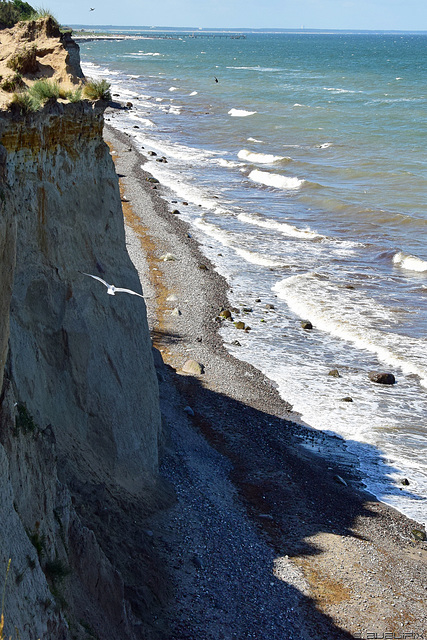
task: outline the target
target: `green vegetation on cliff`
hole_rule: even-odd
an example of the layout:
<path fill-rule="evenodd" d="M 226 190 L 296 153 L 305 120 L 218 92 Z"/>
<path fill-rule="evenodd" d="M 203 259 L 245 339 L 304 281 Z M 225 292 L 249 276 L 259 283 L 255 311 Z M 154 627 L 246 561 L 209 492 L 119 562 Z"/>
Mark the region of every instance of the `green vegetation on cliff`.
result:
<path fill-rule="evenodd" d="M 14 26 L 18 21 L 32 19 L 37 16 L 37 11 L 28 3 L 21 0 L 16 0 L 10 1 L 0 0 L 0 28 L 9 28 Z"/>

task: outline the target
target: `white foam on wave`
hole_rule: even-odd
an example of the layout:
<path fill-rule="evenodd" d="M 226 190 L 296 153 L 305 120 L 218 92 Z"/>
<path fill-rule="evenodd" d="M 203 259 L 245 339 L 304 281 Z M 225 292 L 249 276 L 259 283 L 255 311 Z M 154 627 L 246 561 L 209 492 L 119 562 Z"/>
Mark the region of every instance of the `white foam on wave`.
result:
<path fill-rule="evenodd" d="M 173 106 L 170 106 L 167 112 L 174 115 L 180 115 L 181 113 L 181 107 L 180 107 L 176 105 L 171 105 Z"/>
<path fill-rule="evenodd" d="M 233 108 L 229 110 L 228 114 L 233 117 L 245 117 L 253 115 L 257 113 L 256 111 L 249 111 L 241 109 L 237 109 Z"/>
<path fill-rule="evenodd" d="M 188 95 L 193 96 L 194 96 L 198 94 L 198 92 L 196 91 L 194 91 Z"/>
<path fill-rule="evenodd" d="M 246 140 L 248 141 L 256 143 L 260 143 L 263 144 L 263 141 L 252 137 L 250 137 Z"/>
<path fill-rule="evenodd" d="M 241 163 L 236 162 L 227 160 L 223 158 L 221 158 L 217 160 L 217 164 L 222 167 L 233 168 L 238 168 L 242 166 Z"/>
<path fill-rule="evenodd" d="M 215 239 L 223 245 L 231 249 L 239 256 L 249 263 L 270 268 L 283 268 L 288 266 L 287 264 L 271 256 L 267 256 L 251 250 L 241 247 L 237 235 L 224 230 L 217 226 L 204 220 L 203 218 L 199 218 L 194 223 L 203 233 Z"/>
<path fill-rule="evenodd" d="M 348 94 L 360 93 L 360 92 L 353 90 L 349 90 L 340 88 L 328 87 L 323 87 L 324 90 L 329 91 L 336 94 L 345 94 L 350 93 Z"/>
<path fill-rule="evenodd" d="M 252 214 L 241 213 L 236 217 L 241 221 L 263 228 L 278 231 L 285 236 L 310 240 L 317 240 L 325 237 L 308 228 L 306 229 L 301 229 L 289 224 L 276 221 Z"/>
<path fill-rule="evenodd" d="M 230 214 L 228 210 L 220 206 L 217 200 L 213 199 L 201 188 L 196 185 L 189 182 L 184 182 L 181 177 L 174 171 L 169 170 L 167 165 L 155 162 L 151 164 L 149 169 L 152 176 L 160 180 L 161 184 L 175 193 L 177 197 L 190 203 L 208 210 L 217 215 L 225 216 Z M 153 144 L 152 146 L 160 151 L 165 152 Z M 141 168 L 147 170 L 146 166 L 142 164 Z"/>
<path fill-rule="evenodd" d="M 243 66 L 230 66 L 225 68 L 229 69 L 242 70 L 246 70 L 260 72 L 279 72 L 284 70 L 280 68 L 263 67 Z"/>
<path fill-rule="evenodd" d="M 252 163 L 269 164 L 284 160 L 291 160 L 291 158 L 287 157 L 268 154 L 257 153 L 253 152 L 243 149 L 238 152 L 238 158 Z"/>
<path fill-rule="evenodd" d="M 258 265 L 270 268 L 284 268 L 290 266 L 282 261 L 281 261 L 247 249 L 243 249 L 239 247 L 233 247 L 234 251 L 241 257 L 248 262 L 252 264 Z"/>
<path fill-rule="evenodd" d="M 171 92 L 177 91 L 180 89 L 177 87 L 173 86 L 169 88 L 170 93 Z"/>
<path fill-rule="evenodd" d="M 296 177 L 289 177 L 277 174 L 273 174 L 268 172 L 264 172 L 259 170 L 252 170 L 248 177 L 252 181 L 263 185 L 285 190 L 296 190 L 300 188 L 305 181 Z"/>
<path fill-rule="evenodd" d="M 301 318 L 310 320 L 316 328 L 338 338 L 352 343 L 358 348 L 374 353 L 380 361 L 395 368 L 400 368 L 406 375 L 413 374 L 419 376 L 422 385 L 427 387 L 427 369 L 424 355 L 426 347 L 425 341 L 402 335 L 386 329 L 398 321 L 389 310 L 364 294 L 355 290 L 347 290 L 325 277 L 315 273 L 307 273 L 286 278 L 272 287 L 280 299 L 284 299 L 292 311 Z"/>
<path fill-rule="evenodd" d="M 317 148 L 321 149 L 325 149 L 330 147 L 333 146 L 333 143 L 324 143 L 317 145 Z"/>
<path fill-rule="evenodd" d="M 427 262 L 415 256 L 401 252 L 397 252 L 393 257 L 393 263 L 403 269 L 418 272 L 427 272 Z"/>

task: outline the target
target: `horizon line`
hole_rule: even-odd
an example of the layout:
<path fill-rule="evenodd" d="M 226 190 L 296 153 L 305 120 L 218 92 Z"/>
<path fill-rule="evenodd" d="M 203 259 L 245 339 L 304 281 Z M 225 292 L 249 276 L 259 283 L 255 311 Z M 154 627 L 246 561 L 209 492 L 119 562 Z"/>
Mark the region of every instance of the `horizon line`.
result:
<path fill-rule="evenodd" d="M 93 24 L 77 23 L 70 23 L 68 27 L 92 28 L 125 29 L 151 31 L 192 32 L 207 32 L 258 33 L 356 33 L 406 34 L 427 34 L 427 30 L 407 29 L 378 29 L 326 28 L 314 28 L 302 26 L 303 27 L 288 28 L 260 27 L 262 28 L 250 27 L 191 27 L 189 26 L 183 27 L 136 25 Z"/>

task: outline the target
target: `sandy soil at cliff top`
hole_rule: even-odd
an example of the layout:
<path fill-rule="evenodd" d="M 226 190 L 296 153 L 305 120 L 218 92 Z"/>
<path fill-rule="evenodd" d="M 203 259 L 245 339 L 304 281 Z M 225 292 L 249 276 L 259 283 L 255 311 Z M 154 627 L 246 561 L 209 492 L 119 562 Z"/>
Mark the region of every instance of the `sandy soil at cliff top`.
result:
<path fill-rule="evenodd" d="M 420 526 L 365 493 L 354 459 L 349 455 L 343 441 L 300 425 L 271 383 L 256 369 L 231 357 L 219 338 L 217 315 L 227 304 L 227 284 L 203 255 L 180 216 L 170 212 L 183 204 L 171 204 L 171 195 L 159 185 L 148 182 L 150 162 L 132 147 L 131 138 L 107 126 L 105 131 L 120 178 L 129 253 L 138 271 L 145 295 L 152 338 L 163 359 L 156 357 L 162 412 L 167 429 L 161 474 L 175 486 L 176 504 L 153 517 L 147 525 L 155 554 L 161 559 L 168 597 L 153 613 L 149 637 L 176 640 L 251 638 L 270 640 L 352 638 L 427 638 L 427 543 L 416 540 L 411 532 Z M 203 375 L 187 375 L 181 369 L 189 357 L 204 365 Z M 173 262 L 160 260 L 166 252 L 175 255 Z"/>

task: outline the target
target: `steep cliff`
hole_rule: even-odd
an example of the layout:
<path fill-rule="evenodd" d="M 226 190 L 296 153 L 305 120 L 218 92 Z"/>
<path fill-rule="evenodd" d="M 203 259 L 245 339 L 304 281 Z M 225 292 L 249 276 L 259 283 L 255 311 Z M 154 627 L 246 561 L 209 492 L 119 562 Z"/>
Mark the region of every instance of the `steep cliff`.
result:
<path fill-rule="evenodd" d="M 157 380 L 154 368 L 144 299 L 127 294 L 108 295 L 103 284 L 83 274 L 91 273 L 117 285 L 141 292 L 138 276 L 126 250 L 118 180 L 108 148 L 102 137 L 104 103 L 72 102 L 49 101 L 39 112 L 23 114 L 15 110 L 0 110 L 0 382 L 2 386 L 0 413 L 0 576 L 11 559 L 5 602 L 6 633 L 16 627 L 22 639 L 82 638 L 94 627 L 98 638 L 139 637 L 125 601 L 123 580 L 103 551 L 90 527 L 91 511 L 88 505 L 84 525 L 75 508 L 93 491 L 120 498 L 122 504 L 149 502 L 157 490 L 158 444 L 161 433 Z M 70 82 L 69 49 L 76 53 L 76 46 L 65 40 L 54 56 L 58 35 L 53 31 L 51 49 L 46 44 L 50 28 L 48 19 L 25 29 L 38 51 L 49 51 L 51 69 L 54 58 Z M 0 36 L 2 42 L 12 35 L 4 32 Z"/>

